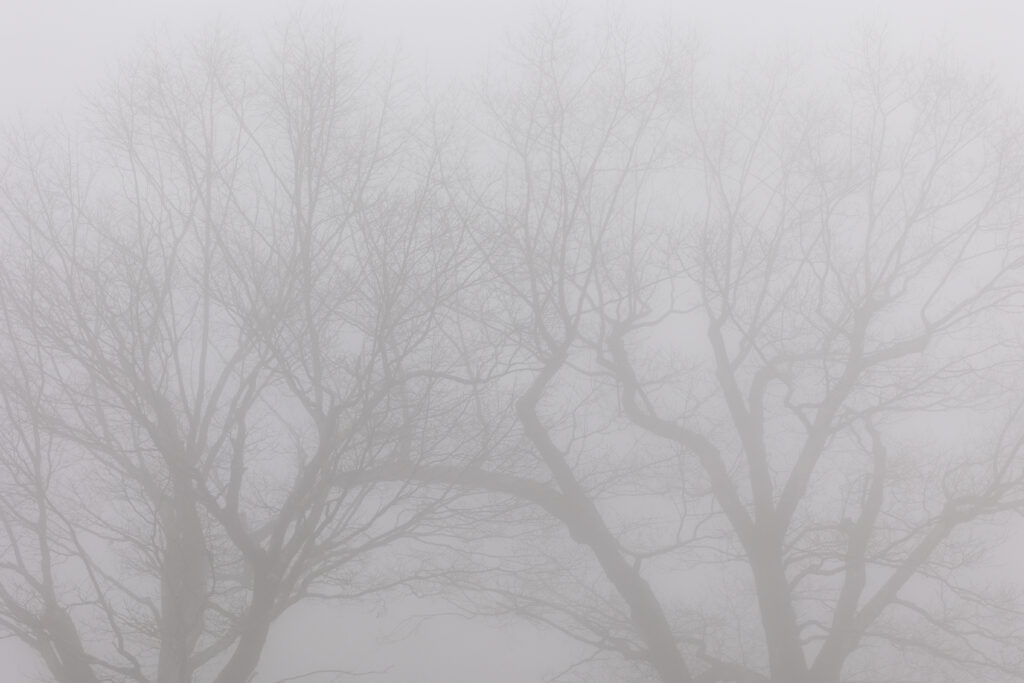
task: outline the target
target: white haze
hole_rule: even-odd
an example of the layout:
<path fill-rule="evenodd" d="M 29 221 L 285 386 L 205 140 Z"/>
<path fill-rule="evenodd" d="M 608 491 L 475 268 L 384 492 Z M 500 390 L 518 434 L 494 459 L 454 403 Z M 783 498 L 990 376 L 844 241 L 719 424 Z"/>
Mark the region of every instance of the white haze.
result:
<path fill-rule="evenodd" d="M 106 76 L 118 58 L 130 53 L 152 34 L 179 35 L 208 27 L 214 21 L 258 31 L 298 8 L 320 5 L 282 0 L 146 0 L 104 0 L 97 2 L 4 0 L 0 5 L 0 105 L 8 117 L 15 112 L 47 113 L 76 103 L 76 94 Z M 904 45 L 926 47 L 945 40 L 963 56 L 1018 82 L 1024 51 L 1018 30 L 1024 21 L 1024 7 L 1012 0 L 910 0 L 854 2 L 835 0 L 724 0 L 712 2 L 636 0 L 628 3 L 627 15 L 656 23 L 663 16 L 673 17 L 681 26 L 694 26 L 704 41 L 721 51 L 739 53 L 758 46 L 770 46 L 780 41 L 825 45 L 848 36 L 851 29 L 864 24 L 885 24 Z M 410 61 L 421 61 L 440 74 L 473 72 L 506 35 L 522 25 L 533 9 L 554 3 L 504 2 L 497 0 L 355 0 L 325 4 L 342 12 L 353 33 L 375 48 L 399 45 Z M 595 15 L 610 4 L 598 1 L 569 4 L 582 15 Z"/>
<path fill-rule="evenodd" d="M 359 680 L 376 683 L 530 683 L 544 680 L 576 659 L 578 647 L 556 634 L 516 623 L 442 616 L 417 622 L 418 615 L 448 611 L 443 602 L 387 597 L 386 608 L 374 603 L 344 607 L 302 607 L 289 613 L 276 624 L 253 683 L 270 683 L 306 670 L 339 669 L 379 673 L 358 677 L 328 675 L 307 679 L 316 682 Z M 217 22 L 248 35 L 261 35 L 302 3 L 262 0 L 0 0 L 0 120 L 36 124 L 58 115 L 72 121 L 82 105 L 81 96 L 111 76 L 119 59 L 129 58 L 152 34 L 175 38 L 198 32 Z M 1010 0 L 900 0 L 882 1 L 766 0 L 670 1 L 632 0 L 617 10 L 645 25 L 656 26 L 667 16 L 684 30 L 692 29 L 710 54 L 726 63 L 743 60 L 751 51 L 766 53 L 784 43 L 809 52 L 831 49 L 864 25 L 883 26 L 896 44 L 912 51 L 928 51 L 945 44 L 974 67 L 996 73 L 1012 89 L 1024 83 L 1020 66 L 1024 61 L 1024 4 Z M 535 15 L 536 7 L 550 4 L 500 0 L 354 0 L 333 4 L 346 32 L 358 38 L 365 51 L 387 53 L 396 50 L 414 74 L 429 73 L 434 82 L 473 77 L 499 56 L 502 43 Z M 0 641 L 0 683 L 39 681 L 34 659 L 18 644 Z M 572 11 L 590 20 L 602 15 L 604 2 L 570 2 Z M 1010 552 L 1004 562 L 1024 564 L 1024 552 Z M 316 12 L 321 5 L 310 3 L 306 11 Z"/>

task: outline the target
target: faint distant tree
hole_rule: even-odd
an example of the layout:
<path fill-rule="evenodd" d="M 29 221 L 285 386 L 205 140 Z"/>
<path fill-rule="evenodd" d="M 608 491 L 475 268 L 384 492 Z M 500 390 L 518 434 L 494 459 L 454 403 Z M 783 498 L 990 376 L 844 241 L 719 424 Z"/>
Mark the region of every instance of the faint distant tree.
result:
<path fill-rule="evenodd" d="M 361 62 L 333 29 L 287 26 L 267 59 L 220 33 L 181 51 L 156 50 L 125 70 L 95 101 L 88 131 L 65 139 L 15 131 L 4 148 L 0 204 L 3 259 L 0 274 L 0 629 L 31 647 L 58 683 L 105 681 L 244 683 L 252 678 L 274 620 L 299 600 L 360 597 L 404 580 L 404 566 L 376 560 L 384 549 L 428 533 L 443 520 L 444 489 L 414 482 L 375 482 L 356 475 L 383 457 L 416 464 L 453 440 L 471 438 L 470 430 L 432 433 L 426 424 L 465 409 L 456 389 L 464 368 L 449 312 L 459 288 L 459 238 L 437 191 L 435 139 L 387 67 Z"/>
<path fill-rule="evenodd" d="M 1000 543 L 992 525 L 1007 527 L 1024 505 L 1024 431 L 1018 395 L 1006 381 L 1020 364 L 1016 336 L 1022 294 L 1022 118 L 992 83 L 940 60 L 896 60 L 878 38 L 869 37 L 853 62 L 838 67 L 837 87 L 820 88 L 780 69 L 722 96 L 700 89 L 693 94 L 694 156 L 703 187 L 691 217 L 692 238 L 672 255 L 686 284 L 666 299 L 655 282 L 624 281 L 602 300 L 606 333 L 599 360 L 616 378 L 624 412 L 634 424 L 698 462 L 729 539 L 720 556 L 729 565 L 739 558 L 754 598 L 750 619 L 760 625 L 756 659 L 717 630 L 696 651 L 728 663 L 716 677 L 729 681 L 736 666 L 771 681 L 1004 680 L 1024 672 L 1019 584 L 995 589 L 978 568 Z M 663 383 L 664 369 L 652 354 L 659 330 L 678 334 L 688 327 L 704 333 L 698 350 L 677 341 L 675 377 Z"/>
<path fill-rule="evenodd" d="M 646 54 L 621 25 L 583 39 L 558 18 L 542 22 L 484 94 L 478 163 L 458 187 L 490 283 L 488 300 L 477 309 L 481 338 L 505 355 L 515 372 L 489 388 L 494 432 L 506 435 L 502 446 L 467 470 L 419 469 L 418 477 L 452 480 L 491 499 L 528 503 L 539 515 L 517 507 L 504 519 L 533 527 L 508 543 L 466 553 L 448 576 L 454 598 L 470 612 L 527 616 L 587 644 L 600 659 L 611 655 L 641 680 L 800 683 L 1016 679 L 1024 670 L 1018 584 L 992 581 L 985 564 L 1024 503 L 1024 477 L 1017 377 L 1024 153 L 1020 113 L 1001 96 L 997 85 L 943 61 L 894 59 L 874 37 L 844 64 L 802 69 L 786 64 L 704 76 L 691 51 L 650 41 Z"/>

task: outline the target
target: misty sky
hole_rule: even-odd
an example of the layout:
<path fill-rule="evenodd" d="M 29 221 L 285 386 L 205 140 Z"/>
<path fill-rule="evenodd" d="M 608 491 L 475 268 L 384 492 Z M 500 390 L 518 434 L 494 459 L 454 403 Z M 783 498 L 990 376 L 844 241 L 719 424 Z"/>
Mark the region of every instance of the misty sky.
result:
<path fill-rule="evenodd" d="M 73 106 L 75 93 L 102 78 L 117 57 L 128 53 L 156 31 L 176 35 L 196 31 L 216 20 L 258 31 L 303 3 L 277 0 L 0 0 L 0 112 L 7 118 L 19 110 L 32 115 L 53 110 L 56 106 Z M 629 14 L 655 22 L 665 12 L 682 25 L 693 24 L 705 43 L 738 52 L 748 46 L 769 45 L 781 38 L 799 42 L 827 43 L 847 35 L 850 27 L 867 22 L 884 22 L 893 35 L 910 46 L 944 40 L 954 45 L 962 56 L 1017 80 L 1024 53 L 1019 34 L 1024 21 L 1024 5 L 1013 0 L 770 0 L 719 0 L 715 2 L 688 0 L 633 0 L 627 4 Z M 354 32 L 373 48 L 401 44 L 409 61 L 424 63 L 438 73 L 462 73 L 477 67 L 507 31 L 521 24 L 534 6 L 548 4 L 508 0 L 353 0 L 323 4 L 338 7 Z M 569 3 L 579 14 L 591 14 L 609 3 L 598 1 Z"/>
<path fill-rule="evenodd" d="M 30 119 L 63 112 L 73 119 L 80 94 L 110 74 L 115 61 L 142 45 L 154 33 L 181 37 L 218 21 L 258 33 L 302 3 L 279 0 L 0 0 L 0 116 L 7 123 L 20 114 Z M 885 24 L 899 43 L 909 48 L 947 41 L 963 59 L 994 71 L 1014 85 L 1021 85 L 1024 44 L 1019 34 L 1024 23 L 1024 2 L 1009 0 L 631 0 L 628 12 L 653 23 L 666 12 L 683 28 L 692 25 L 702 42 L 726 55 L 778 44 L 784 39 L 819 46 L 850 35 L 850 29 L 866 23 Z M 335 3 L 353 32 L 371 50 L 399 46 L 408 61 L 445 77 L 476 73 L 505 35 L 527 20 L 538 3 L 515 0 L 352 0 Z M 399 662 L 393 676 L 371 679 L 377 682 L 406 680 L 410 670 L 418 669 L 426 681 L 518 681 L 529 675 L 528 665 L 515 651 L 536 651 L 543 636 L 532 632 L 510 634 L 481 623 L 468 628 L 451 620 L 424 630 L 405 650 L 409 661 Z M 355 666 L 373 667 L 381 659 L 357 654 L 373 647 L 374 632 L 350 632 L 339 649 L 334 628 L 275 640 L 266 653 L 271 665 L 281 650 L 330 653 L 312 664 L 330 666 L 357 659 Z M 458 667 L 458 679 L 445 648 L 462 649 L 479 648 L 478 668 Z M 21 681 L 5 664 L 5 645 L 0 644 L 0 683 Z M 569 4 L 586 16 L 607 3 L 596 0 Z M 546 663 L 560 661 L 560 653 L 553 650 Z M 484 678 L 495 669 L 495 662 L 502 662 L 499 675 Z M 346 628 L 358 629 L 358 616 Z"/>

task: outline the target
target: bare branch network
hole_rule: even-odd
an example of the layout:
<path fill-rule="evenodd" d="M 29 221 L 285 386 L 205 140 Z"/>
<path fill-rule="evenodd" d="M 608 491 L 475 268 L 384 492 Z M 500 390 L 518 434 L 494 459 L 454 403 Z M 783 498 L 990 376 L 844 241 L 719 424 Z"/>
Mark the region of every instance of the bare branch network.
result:
<path fill-rule="evenodd" d="M 260 50 L 220 31 L 180 48 L 153 48 L 97 92 L 81 125 L 9 132 L 0 167 L 0 632 L 30 647 L 55 683 L 250 683 L 279 616 L 310 600 L 340 605 L 397 591 L 442 599 L 460 612 L 528 623 L 576 645 L 581 658 L 557 680 L 687 683 L 858 683 L 1019 681 L 1024 675 L 1024 616 L 1019 579 L 995 570 L 1024 505 L 1024 417 L 1020 392 L 1024 235 L 1024 116 L 998 86 L 944 57 L 908 59 L 870 35 L 831 61 L 754 63 L 725 73 L 709 66 L 694 42 L 611 24 L 589 32 L 558 15 L 540 19 L 476 85 L 442 93 L 425 90 L 392 62 L 368 60 L 331 25 L 290 23 Z M 305 671 L 299 661 L 291 680 L 346 680 L 360 671 Z"/>

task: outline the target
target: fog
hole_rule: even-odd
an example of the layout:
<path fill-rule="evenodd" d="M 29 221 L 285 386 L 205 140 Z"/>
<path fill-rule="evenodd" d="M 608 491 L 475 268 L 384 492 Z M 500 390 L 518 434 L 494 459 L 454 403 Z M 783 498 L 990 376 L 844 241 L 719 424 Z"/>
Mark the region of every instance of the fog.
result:
<path fill-rule="evenodd" d="M 459 0 L 302 3 L 239 0 L 81 3 L 0 1 L 0 631 L 0 681 L 187 683 L 566 681 L 793 683 L 1009 682 L 1024 679 L 1024 403 L 1021 398 L 1024 285 L 1024 113 L 1019 102 L 1023 8 L 1012 2 L 740 2 L 527 3 Z"/>

